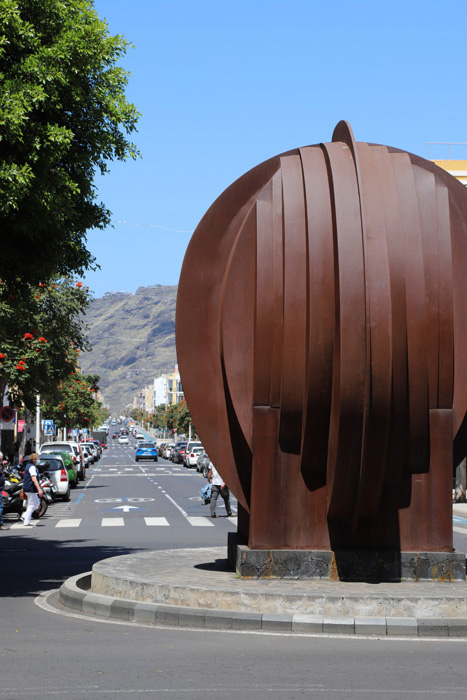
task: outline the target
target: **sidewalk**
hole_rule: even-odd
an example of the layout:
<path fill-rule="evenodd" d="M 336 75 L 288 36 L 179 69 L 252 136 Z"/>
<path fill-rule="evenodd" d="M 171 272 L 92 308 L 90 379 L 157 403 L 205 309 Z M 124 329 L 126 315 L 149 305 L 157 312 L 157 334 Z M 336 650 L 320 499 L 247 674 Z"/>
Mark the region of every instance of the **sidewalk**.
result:
<path fill-rule="evenodd" d="M 467 638 L 467 586 L 466 582 L 436 583 L 426 581 L 376 584 L 333 582 L 325 580 L 247 580 L 238 578 L 227 562 L 225 547 L 146 552 L 107 559 L 95 564 L 92 572 L 73 577 L 64 583 L 60 590 L 60 600 L 63 605 L 86 615 L 135 623 L 207 629 L 316 634 L 332 634 L 407 637 L 446 637 Z"/>

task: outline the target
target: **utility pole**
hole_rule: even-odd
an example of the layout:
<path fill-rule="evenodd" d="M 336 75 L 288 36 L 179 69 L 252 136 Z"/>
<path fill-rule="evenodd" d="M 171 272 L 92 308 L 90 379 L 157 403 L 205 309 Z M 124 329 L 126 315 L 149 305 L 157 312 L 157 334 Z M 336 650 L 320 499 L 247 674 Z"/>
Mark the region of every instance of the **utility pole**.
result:
<path fill-rule="evenodd" d="M 40 401 L 40 394 L 36 394 L 36 424 L 35 447 L 35 451 L 39 453 L 40 447 L 40 434 L 41 436 L 40 430 L 41 426 L 40 425 L 41 416 Z"/>

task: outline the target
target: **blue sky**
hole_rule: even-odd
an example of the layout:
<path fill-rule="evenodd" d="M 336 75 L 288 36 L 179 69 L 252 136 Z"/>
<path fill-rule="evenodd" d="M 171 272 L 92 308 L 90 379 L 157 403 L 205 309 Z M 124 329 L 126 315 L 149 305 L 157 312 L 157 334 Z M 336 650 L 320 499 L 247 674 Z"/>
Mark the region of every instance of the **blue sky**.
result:
<path fill-rule="evenodd" d="M 143 156 L 138 161 L 111 164 L 111 172 L 97 182 L 100 197 L 113 214 L 114 229 L 88 232 L 88 246 L 102 268 L 84 278 L 97 297 L 109 291 L 134 292 L 140 286 L 178 284 L 184 253 L 195 226 L 218 195 L 243 173 L 268 158 L 292 148 L 330 140 L 334 127 L 342 118 L 350 121 L 356 140 L 383 143 L 425 156 L 427 142 L 467 142 L 467 62 L 465 56 L 465 32 L 467 25 L 467 0 L 193 0 L 94 0 L 98 15 L 107 20 L 111 34 L 122 34 L 133 44 L 122 64 L 131 74 L 126 95 L 142 114 L 135 140 Z M 445 157 L 447 148 L 429 145 L 428 158 Z M 467 145 L 452 151 L 451 157 L 467 157 Z"/>

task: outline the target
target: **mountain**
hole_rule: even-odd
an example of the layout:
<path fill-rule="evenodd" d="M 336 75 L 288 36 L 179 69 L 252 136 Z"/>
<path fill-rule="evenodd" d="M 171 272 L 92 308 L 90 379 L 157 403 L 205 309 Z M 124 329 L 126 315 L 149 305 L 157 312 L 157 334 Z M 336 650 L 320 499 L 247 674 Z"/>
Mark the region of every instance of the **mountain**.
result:
<path fill-rule="evenodd" d="M 175 314 L 177 286 L 158 286 L 140 287 L 135 294 L 121 292 L 107 293 L 101 298 L 93 299 L 86 313 L 86 322 L 88 326 L 87 337 L 92 346 L 92 351 L 81 354 L 80 366 L 84 374 L 97 374 L 101 377 L 100 385 L 105 404 L 109 405 L 113 414 L 120 414 L 140 388 L 148 384 L 161 373 L 173 371 L 176 360 L 175 337 Z"/>

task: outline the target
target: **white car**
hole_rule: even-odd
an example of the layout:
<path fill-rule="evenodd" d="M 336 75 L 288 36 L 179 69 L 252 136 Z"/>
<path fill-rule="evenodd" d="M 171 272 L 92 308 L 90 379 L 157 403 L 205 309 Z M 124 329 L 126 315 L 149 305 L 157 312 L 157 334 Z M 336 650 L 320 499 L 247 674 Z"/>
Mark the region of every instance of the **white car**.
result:
<path fill-rule="evenodd" d="M 121 444 L 129 444 L 129 441 L 128 436 L 124 435 L 121 435 L 118 439 L 118 443 Z"/>
<path fill-rule="evenodd" d="M 69 476 L 63 461 L 59 455 L 55 454 L 47 455 L 47 452 L 40 455 L 37 465 L 40 474 L 46 472 L 56 488 L 55 494 L 65 501 L 70 501 L 70 489 Z"/>
<path fill-rule="evenodd" d="M 204 453 L 204 448 L 201 446 L 195 446 L 189 451 L 187 450 L 186 454 L 185 463 L 187 467 L 196 467 L 198 458 Z"/>

